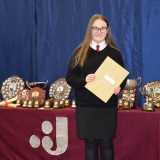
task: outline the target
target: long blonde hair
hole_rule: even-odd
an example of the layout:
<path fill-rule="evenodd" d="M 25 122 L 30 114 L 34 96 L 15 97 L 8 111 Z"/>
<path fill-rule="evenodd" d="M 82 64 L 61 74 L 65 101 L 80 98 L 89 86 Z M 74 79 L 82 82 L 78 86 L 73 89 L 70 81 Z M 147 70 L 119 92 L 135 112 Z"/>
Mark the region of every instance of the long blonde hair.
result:
<path fill-rule="evenodd" d="M 72 68 L 73 68 L 77 65 L 83 66 L 84 63 L 86 59 L 88 51 L 89 51 L 90 43 L 92 38 L 91 29 L 92 26 L 95 21 L 95 20 L 100 19 L 106 22 L 108 28 L 108 32 L 105 38 L 105 40 L 108 46 L 109 46 L 118 50 L 117 46 L 116 45 L 112 36 L 112 35 L 109 23 L 106 17 L 100 14 L 96 14 L 94 15 L 90 18 L 86 32 L 84 39 L 80 44 L 74 51 L 74 55 L 72 61 Z"/>

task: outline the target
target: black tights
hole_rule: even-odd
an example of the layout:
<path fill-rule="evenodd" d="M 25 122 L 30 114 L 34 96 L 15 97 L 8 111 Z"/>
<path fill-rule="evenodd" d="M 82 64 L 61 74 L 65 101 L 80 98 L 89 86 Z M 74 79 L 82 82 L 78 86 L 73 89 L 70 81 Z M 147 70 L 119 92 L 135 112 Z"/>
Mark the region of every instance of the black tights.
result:
<path fill-rule="evenodd" d="M 98 149 L 99 147 L 100 151 L 101 160 L 114 160 L 114 152 L 113 143 L 113 139 L 85 139 L 85 160 L 98 160 Z"/>

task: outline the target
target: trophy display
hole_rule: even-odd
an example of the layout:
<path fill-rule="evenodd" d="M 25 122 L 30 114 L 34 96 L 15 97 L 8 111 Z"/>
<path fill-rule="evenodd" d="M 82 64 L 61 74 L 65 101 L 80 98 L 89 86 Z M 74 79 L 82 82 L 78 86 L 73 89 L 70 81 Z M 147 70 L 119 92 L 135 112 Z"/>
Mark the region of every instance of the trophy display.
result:
<path fill-rule="evenodd" d="M 50 109 L 48 108 L 52 108 L 52 106 L 53 100 L 51 99 L 47 99 L 49 100 L 45 100 L 44 107 L 45 108 Z"/>
<path fill-rule="evenodd" d="M 74 99 L 73 101 L 72 99 L 71 108 L 76 108 L 76 104 Z"/>
<path fill-rule="evenodd" d="M 17 107 L 23 106 L 22 105 L 22 101 L 19 99 L 17 99 L 16 103 Z"/>
<path fill-rule="evenodd" d="M 130 101 L 128 100 L 124 100 L 123 105 L 124 110 L 125 109 L 129 109 L 130 107 Z"/>
<path fill-rule="evenodd" d="M 28 90 L 28 98 L 26 98 L 30 101 L 32 101 L 33 105 L 31 105 L 35 108 L 38 108 L 42 105 L 44 104 L 46 95 L 46 90 L 44 90 L 46 87 L 48 83 L 48 81 L 44 82 L 30 82 L 26 81 L 26 83 L 27 87 L 31 90 Z"/>
<path fill-rule="evenodd" d="M 133 109 L 135 108 L 136 100 L 136 89 L 141 83 L 141 77 L 136 78 L 138 79 L 127 79 L 126 84 L 124 88 L 121 92 L 122 92 L 122 100 L 120 101 L 118 101 L 118 105 L 119 109 Z"/>
<path fill-rule="evenodd" d="M 26 84 L 29 89 L 31 89 L 35 87 L 38 87 L 42 89 L 45 89 L 48 83 L 48 81 L 44 82 L 30 82 L 26 81 Z"/>
<path fill-rule="evenodd" d="M 143 87 L 139 89 L 141 93 L 144 97 L 145 99 L 146 97 L 146 101 L 143 105 L 143 110 L 148 111 L 154 111 L 154 107 L 160 108 L 160 80 L 154 80 L 156 81 L 147 82 Z"/>
<path fill-rule="evenodd" d="M 43 89 L 47 86 L 48 82 L 49 81 L 43 82 L 30 82 L 30 84 L 27 80 L 26 82 L 26 86 L 27 85 L 29 89 L 26 88 L 19 91 L 18 96 L 18 100 L 21 100 L 22 106 L 25 107 L 30 107 L 28 108 L 32 107 L 37 108 L 41 105 L 44 104 L 46 93 L 47 92 Z"/>
<path fill-rule="evenodd" d="M 34 103 L 34 108 L 39 108 L 40 107 L 40 103 L 39 100 L 35 100 Z"/>
<path fill-rule="evenodd" d="M 59 108 L 64 108 L 64 100 L 60 100 L 59 103 Z"/>
<path fill-rule="evenodd" d="M 32 108 L 33 106 L 34 101 L 30 100 L 29 99 L 27 106 L 27 107 Z"/>
<path fill-rule="evenodd" d="M 118 99 L 118 109 L 123 109 L 123 99 Z"/>
<path fill-rule="evenodd" d="M 70 99 L 65 99 L 64 102 L 64 107 L 70 107 Z"/>
<path fill-rule="evenodd" d="M 53 97 L 58 100 L 63 100 L 68 98 L 70 94 L 71 90 L 71 86 L 68 85 L 65 79 L 66 78 L 61 78 L 57 80 L 52 84 L 51 85 L 49 90 L 49 94 L 50 98 L 54 98 Z"/>
<path fill-rule="evenodd" d="M 0 91 L 0 103 L 1 101 L 1 89 Z"/>
<path fill-rule="evenodd" d="M 125 109 L 123 110 L 131 109 L 131 103 L 133 103 L 129 100 L 125 99 L 118 99 L 118 109 Z"/>
<path fill-rule="evenodd" d="M 27 107 L 28 103 L 28 100 L 24 100 L 23 105 L 22 103 L 22 107 Z"/>
<path fill-rule="evenodd" d="M 65 78 L 60 78 L 53 83 L 51 85 L 49 89 L 49 96 L 50 98 L 54 98 L 54 101 L 53 108 L 63 108 L 65 106 L 64 103 L 65 100 L 68 99 L 69 96 L 72 88 L 70 88 L 72 87 L 68 85 Z"/>
<path fill-rule="evenodd" d="M 2 83 L 1 92 L 3 99 L 8 100 L 6 99 L 11 99 L 15 97 L 19 94 L 19 92 L 23 90 L 25 86 L 25 83 L 23 79 L 16 75 L 14 75 L 8 78 Z"/>
<path fill-rule="evenodd" d="M 53 103 L 53 108 L 55 109 L 59 108 L 59 100 L 54 100 Z"/>
<path fill-rule="evenodd" d="M 150 101 L 145 101 L 147 102 L 142 105 L 142 110 L 145 111 L 155 111 L 154 107 L 154 103 Z"/>
<path fill-rule="evenodd" d="M 38 100 L 40 105 L 44 104 L 45 101 L 46 91 L 38 87 L 36 87 L 32 88 L 32 89 L 28 91 L 28 100 L 31 101 L 32 99 L 33 103 Z"/>

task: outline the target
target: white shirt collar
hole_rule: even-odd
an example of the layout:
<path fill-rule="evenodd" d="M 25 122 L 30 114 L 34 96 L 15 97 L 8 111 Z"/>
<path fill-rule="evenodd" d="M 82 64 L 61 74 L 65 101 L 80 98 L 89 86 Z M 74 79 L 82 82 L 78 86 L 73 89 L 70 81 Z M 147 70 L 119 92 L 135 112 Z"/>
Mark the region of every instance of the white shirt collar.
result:
<path fill-rule="evenodd" d="M 94 49 L 95 50 L 96 50 L 96 46 L 99 45 L 101 47 L 99 49 L 100 51 L 104 49 L 107 45 L 106 41 L 105 40 L 98 44 L 92 40 L 90 44 L 90 47 Z"/>

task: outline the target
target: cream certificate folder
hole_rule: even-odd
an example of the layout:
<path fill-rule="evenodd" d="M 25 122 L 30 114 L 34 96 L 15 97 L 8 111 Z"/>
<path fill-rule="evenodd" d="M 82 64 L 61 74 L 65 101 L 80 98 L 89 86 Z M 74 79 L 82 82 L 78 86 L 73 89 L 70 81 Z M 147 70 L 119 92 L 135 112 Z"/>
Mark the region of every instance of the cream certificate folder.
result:
<path fill-rule="evenodd" d="M 88 82 L 85 86 L 86 88 L 98 97 L 103 101 L 106 103 L 112 95 L 114 91 L 114 88 L 120 85 L 127 76 L 129 73 L 129 72 L 113 60 L 109 57 L 107 57 L 100 66 L 95 73 L 96 77 L 94 81 L 92 82 Z"/>

